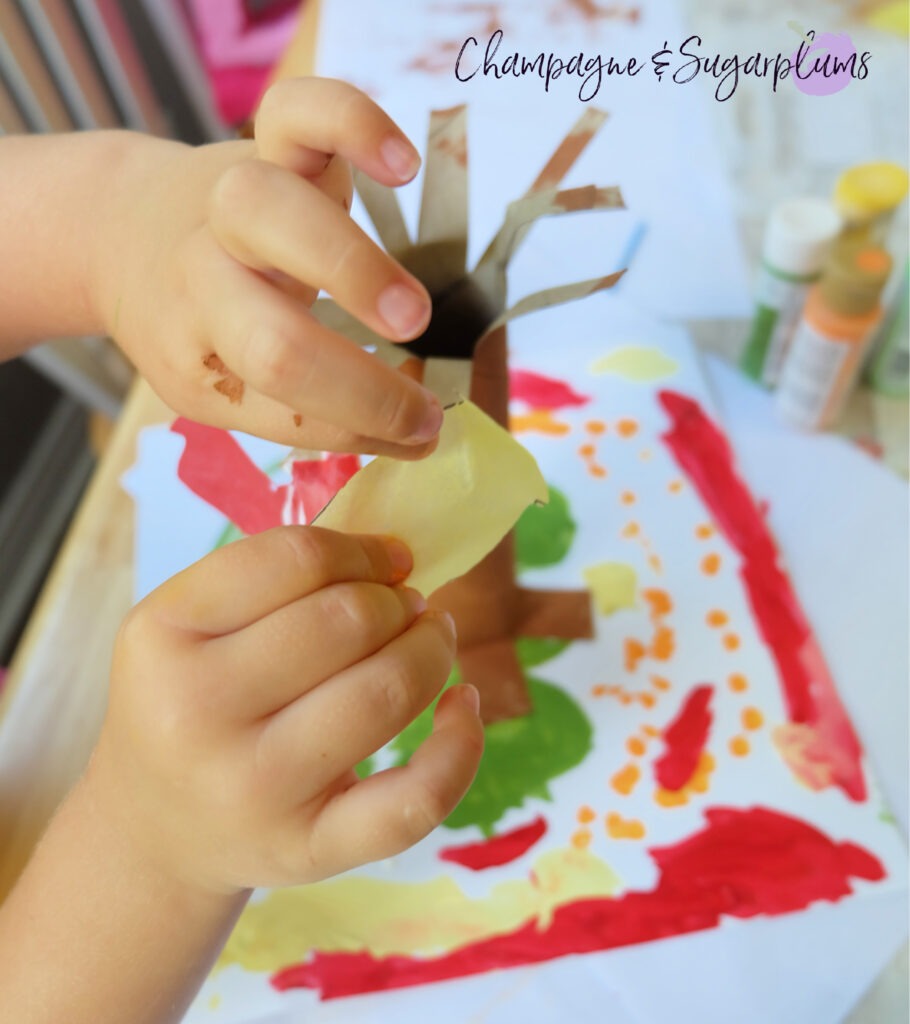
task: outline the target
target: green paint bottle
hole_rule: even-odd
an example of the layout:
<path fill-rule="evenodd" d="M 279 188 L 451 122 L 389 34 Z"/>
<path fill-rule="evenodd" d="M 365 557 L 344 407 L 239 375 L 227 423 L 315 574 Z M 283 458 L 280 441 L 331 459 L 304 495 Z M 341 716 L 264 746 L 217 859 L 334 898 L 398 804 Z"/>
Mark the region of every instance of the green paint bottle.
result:
<path fill-rule="evenodd" d="M 766 230 L 756 296 L 756 307 L 749 336 L 740 363 L 742 369 L 752 378 L 771 388 L 776 384 L 787 350 L 800 318 L 808 289 L 818 278 L 832 242 L 841 228 L 841 218 L 832 203 L 819 199 L 806 197 L 785 201 L 774 210 Z"/>

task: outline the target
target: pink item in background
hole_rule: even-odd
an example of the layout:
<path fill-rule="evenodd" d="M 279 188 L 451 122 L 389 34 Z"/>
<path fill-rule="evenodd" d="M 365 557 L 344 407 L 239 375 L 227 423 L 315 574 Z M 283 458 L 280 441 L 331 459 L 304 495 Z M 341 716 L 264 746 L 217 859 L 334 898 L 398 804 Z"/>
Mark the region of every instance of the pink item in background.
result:
<path fill-rule="evenodd" d="M 246 119 L 253 111 L 264 89 L 271 69 L 291 40 L 300 8 L 289 10 L 273 18 L 252 23 L 245 10 L 242 0 L 190 0 L 189 7 L 206 70 L 219 111 L 227 122 L 236 124 Z"/>

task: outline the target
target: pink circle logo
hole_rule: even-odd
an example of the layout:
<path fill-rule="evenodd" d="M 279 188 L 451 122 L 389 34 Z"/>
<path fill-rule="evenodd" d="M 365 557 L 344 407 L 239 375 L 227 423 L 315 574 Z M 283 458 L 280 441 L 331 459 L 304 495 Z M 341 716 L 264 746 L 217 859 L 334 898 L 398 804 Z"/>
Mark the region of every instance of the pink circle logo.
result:
<path fill-rule="evenodd" d="M 790 58 L 792 71 L 791 78 L 797 88 L 807 95 L 819 96 L 830 95 L 844 89 L 856 74 L 857 56 L 856 48 L 848 35 L 825 32 L 815 35 L 814 39 L 806 38 L 799 48 Z"/>

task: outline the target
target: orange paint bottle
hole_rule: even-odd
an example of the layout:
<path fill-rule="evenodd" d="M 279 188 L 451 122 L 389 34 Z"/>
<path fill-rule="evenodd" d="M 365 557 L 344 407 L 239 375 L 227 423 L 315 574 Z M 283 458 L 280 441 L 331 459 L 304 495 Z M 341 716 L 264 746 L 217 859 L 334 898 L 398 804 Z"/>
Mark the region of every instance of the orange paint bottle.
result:
<path fill-rule="evenodd" d="M 856 381 L 868 343 L 883 314 L 880 297 L 891 270 L 892 260 L 884 249 L 862 241 L 846 240 L 835 245 L 819 283 L 809 291 L 802 318 L 782 368 L 776 403 L 778 414 L 792 425 L 807 429 L 825 428 L 836 421 Z"/>

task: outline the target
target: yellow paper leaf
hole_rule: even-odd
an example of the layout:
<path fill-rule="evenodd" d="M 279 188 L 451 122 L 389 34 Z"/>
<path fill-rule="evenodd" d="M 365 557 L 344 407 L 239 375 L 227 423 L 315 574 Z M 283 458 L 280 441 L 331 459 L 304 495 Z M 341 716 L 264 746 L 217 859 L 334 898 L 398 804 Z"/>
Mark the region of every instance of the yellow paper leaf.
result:
<path fill-rule="evenodd" d="M 452 579 L 464 574 L 485 556 L 511 528 L 528 505 L 547 502 L 548 488 L 533 457 L 522 445 L 471 402 L 462 402 L 446 410 L 437 450 L 423 461 L 407 462 L 380 456 L 351 478 L 316 519 L 315 525 L 350 533 L 371 533 L 395 536 L 409 544 L 414 558 L 414 568 L 406 583 L 427 595 Z"/>

